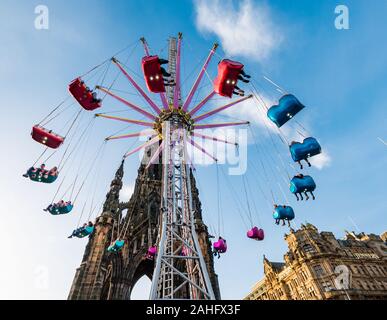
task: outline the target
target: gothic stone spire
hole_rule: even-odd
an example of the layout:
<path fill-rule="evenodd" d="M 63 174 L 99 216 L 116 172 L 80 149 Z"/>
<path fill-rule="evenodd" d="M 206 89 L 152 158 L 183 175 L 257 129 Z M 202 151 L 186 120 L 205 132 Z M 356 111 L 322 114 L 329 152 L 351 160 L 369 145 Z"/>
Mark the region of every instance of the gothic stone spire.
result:
<path fill-rule="evenodd" d="M 115 214 L 117 211 L 119 207 L 119 193 L 122 188 L 123 185 L 122 180 L 124 173 L 124 160 L 122 160 L 121 164 L 117 171 L 116 172 L 115 176 L 110 185 L 110 189 L 106 196 L 106 200 L 104 204 L 103 211 L 108 213 Z"/>

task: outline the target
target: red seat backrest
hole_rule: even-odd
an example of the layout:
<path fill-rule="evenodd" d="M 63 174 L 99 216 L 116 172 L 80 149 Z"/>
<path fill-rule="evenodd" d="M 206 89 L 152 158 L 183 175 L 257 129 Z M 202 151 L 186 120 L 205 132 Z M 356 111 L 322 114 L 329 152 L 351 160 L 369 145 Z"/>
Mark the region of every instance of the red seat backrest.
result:
<path fill-rule="evenodd" d="M 158 56 L 146 56 L 142 58 L 142 67 L 147 87 L 150 92 L 158 93 L 165 92 L 165 87 Z"/>
<path fill-rule="evenodd" d="M 218 66 L 218 75 L 214 82 L 214 91 L 222 96 L 226 96 L 231 98 L 236 84 L 237 84 L 238 78 L 239 75 L 244 66 L 244 65 L 238 62 L 227 59 L 223 59 Z"/>

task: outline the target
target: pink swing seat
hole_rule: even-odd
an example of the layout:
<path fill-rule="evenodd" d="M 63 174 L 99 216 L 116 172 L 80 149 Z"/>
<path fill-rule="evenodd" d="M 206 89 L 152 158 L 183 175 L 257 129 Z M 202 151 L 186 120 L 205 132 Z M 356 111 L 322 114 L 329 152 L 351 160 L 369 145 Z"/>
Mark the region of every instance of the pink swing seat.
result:
<path fill-rule="evenodd" d="M 227 250 L 227 245 L 225 241 L 223 240 L 225 239 L 220 239 L 216 242 L 214 242 L 213 246 L 214 250 L 215 250 L 220 253 L 225 253 Z"/>
<path fill-rule="evenodd" d="M 155 246 L 153 246 L 149 248 L 147 254 L 149 255 L 147 256 L 153 257 L 155 256 L 157 252 L 157 247 Z"/>
<path fill-rule="evenodd" d="M 264 240 L 264 230 L 257 227 L 253 227 L 252 229 L 247 232 L 247 237 L 254 240 L 260 241 Z"/>

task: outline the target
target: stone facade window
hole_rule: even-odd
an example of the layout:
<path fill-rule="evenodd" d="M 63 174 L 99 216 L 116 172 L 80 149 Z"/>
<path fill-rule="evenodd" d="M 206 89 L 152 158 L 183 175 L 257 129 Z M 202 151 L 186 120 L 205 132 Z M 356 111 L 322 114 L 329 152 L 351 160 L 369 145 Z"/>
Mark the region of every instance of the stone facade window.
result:
<path fill-rule="evenodd" d="M 331 282 L 327 281 L 325 282 L 324 283 L 323 281 L 322 286 L 325 292 L 328 292 L 332 290 L 333 288 Z"/>
<path fill-rule="evenodd" d="M 322 266 L 320 265 L 314 265 L 313 268 L 314 271 L 317 276 L 321 276 L 325 274 L 325 272 Z"/>
<path fill-rule="evenodd" d="M 314 247 L 313 246 L 309 244 L 305 244 L 303 247 L 303 250 L 307 253 L 314 253 L 315 251 Z"/>
<path fill-rule="evenodd" d="M 316 293 L 313 287 L 310 287 L 308 288 L 310 296 L 312 297 L 316 297 Z"/>

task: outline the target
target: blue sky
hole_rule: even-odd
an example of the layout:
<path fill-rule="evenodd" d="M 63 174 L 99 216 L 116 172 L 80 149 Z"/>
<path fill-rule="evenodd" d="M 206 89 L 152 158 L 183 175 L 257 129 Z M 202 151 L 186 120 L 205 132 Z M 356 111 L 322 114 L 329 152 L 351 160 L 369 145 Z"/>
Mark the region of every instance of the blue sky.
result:
<path fill-rule="evenodd" d="M 0 268 L 0 298 L 43 299 L 66 299 L 76 269 L 80 263 L 86 240 L 69 240 L 65 237 L 77 224 L 82 208 L 76 208 L 71 216 L 49 217 L 41 209 L 51 201 L 57 187 L 32 184 L 20 176 L 35 160 L 43 149 L 29 138 L 30 129 L 67 95 L 66 86 L 70 81 L 144 35 L 155 53 L 166 55 L 166 39 L 180 31 L 184 33 L 183 60 L 183 93 L 187 93 L 200 64 L 216 40 L 221 46 L 208 72 L 214 76 L 217 60 L 225 56 L 242 61 L 265 97 L 274 95 L 261 75 L 266 75 L 297 96 L 308 107 L 295 118 L 321 142 L 326 156 L 315 167 L 307 170 L 317 181 L 316 201 L 297 203 L 286 188 L 279 159 L 283 161 L 290 174 L 295 173 L 287 149 L 276 140 L 279 153 L 273 148 L 260 121 L 262 117 L 247 104 L 230 115 L 234 118 L 244 119 L 254 117 L 252 128 L 258 138 L 261 153 L 257 153 L 251 141 L 248 150 L 249 165 L 245 176 L 251 189 L 250 206 L 257 209 L 253 214 L 255 223 L 263 226 L 267 237 L 263 243 L 250 242 L 245 236 L 246 228 L 238 213 L 238 200 L 246 204 L 240 176 L 229 176 L 237 194 L 231 194 L 225 183 L 225 177 L 221 176 L 222 215 L 224 223 L 223 234 L 229 242 L 229 252 L 216 262 L 223 298 L 242 298 L 263 274 L 262 254 L 274 261 L 281 261 L 286 249 L 283 236 L 287 229 L 273 225 L 269 206 L 259 187 L 268 195 L 269 189 L 256 165 L 260 159 L 270 167 L 270 184 L 278 201 L 285 201 L 277 182 L 281 185 L 296 213 L 295 227 L 306 221 L 313 223 L 321 230 L 331 231 L 342 237 L 345 229 L 379 234 L 386 230 L 386 180 L 387 148 L 377 137 L 387 140 L 386 119 L 387 53 L 385 12 L 387 8 L 385 1 L 288 1 L 163 1 L 97 1 L 16 1 L 5 0 L 0 3 L 0 37 L 2 44 L 0 55 L 0 81 L 2 97 L 2 134 L 0 163 L 4 170 L 0 185 L 2 203 L 0 233 L 4 263 Z M 93 173 L 80 197 L 79 207 L 88 199 L 88 195 L 96 190 L 96 202 L 102 202 L 120 158 L 133 142 L 122 141 L 108 144 L 101 165 L 102 174 L 97 178 Z M 216 171 L 214 166 L 198 167 L 197 174 L 205 219 L 213 231 L 217 225 L 216 190 Z M 126 127 L 116 123 L 97 119 L 85 152 L 85 159 L 92 159 L 103 138 Z M 334 10 L 337 4 L 347 4 L 350 14 L 350 30 L 337 30 L 334 26 Z M 40 4 L 48 5 L 50 17 L 49 30 L 35 30 L 34 25 L 34 8 Z M 128 159 L 125 170 L 125 192 L 130 193 L 138 166 L 138 156 Z M 139 75 L 140 69 L 141 47 L 133 45 L 121 58 L 127 60 L 130 49 L 134 49 L 126 64 Z M 70 178 L 83 162 L 77 157 L 67 171 Z M 107 100 L 105 111 L 126 109 Z M 293 137 L 296 129 L 293 122 L 284 129 L 288 137 Z M 54 127 L 59 129 L 72 115 L 71 109 Z M 119 79 L 117 88 L 131 91 L 123 78 Z M 138 297 L 145 297 L 147 288 L 147 283 L 138 289 Z M 197 98 L 205 94 L 210 82 L 204 78 L 204 87 Z M 84 115 L 81 124 L 87 124 L 92 115 Z M 61 158 L 56 154 L 50 165 Z M 135 103 L 143 103 L 138 97 L 133 97 Z M 278 164 L 270 163 L 273 158 Z"/>

